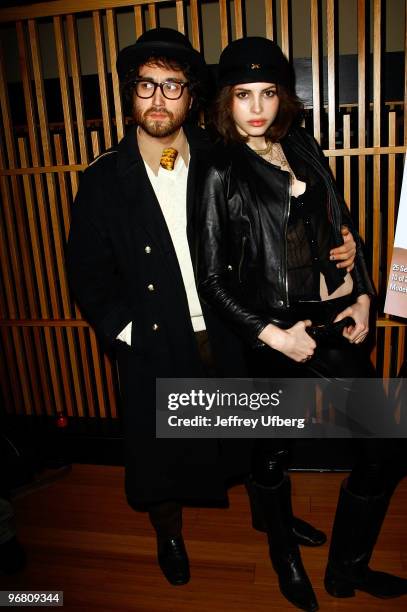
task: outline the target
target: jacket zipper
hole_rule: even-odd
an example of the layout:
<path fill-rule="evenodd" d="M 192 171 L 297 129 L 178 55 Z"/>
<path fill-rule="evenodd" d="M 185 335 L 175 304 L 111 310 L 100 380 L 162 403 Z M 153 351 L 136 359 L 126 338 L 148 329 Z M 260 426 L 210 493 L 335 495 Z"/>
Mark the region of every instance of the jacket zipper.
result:
<path fill-rule="evenodd" d="M 285 219 L 285 238 L 284 242 L 285 256 L 285 279 L 286 301 L 286 307 L 289 307 L 288 290 L 288 275 L 287 271 L 288 267 L 287 241 L 287 237 L 288 221 L 290 213 L 291 206 L 291 202 L 292 182 L 291 175 L 289 175 L 288 203 L 287 212 Z"/>
<path fill-rule="evenodd" d="M 241 278 L 242 264 L 243 266 L 244 256 L 245 246 L 247 238 L 247 236 L 243 236 L 242 239 L 242 246 L 241 255 L 238 268 L 238 279 L 240 284 L 242 282 Z"/>

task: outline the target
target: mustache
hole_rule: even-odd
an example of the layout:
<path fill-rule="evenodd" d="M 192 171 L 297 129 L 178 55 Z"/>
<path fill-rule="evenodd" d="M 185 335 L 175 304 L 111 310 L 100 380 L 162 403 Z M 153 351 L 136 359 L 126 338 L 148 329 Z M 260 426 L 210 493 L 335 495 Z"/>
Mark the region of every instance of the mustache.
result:
<path fill-rule="evenodd" d="M 157 106 L 153 106 L 151 107 L 146 112 L 145 110 L 144 116 L 147 117 L 151 114 L 153 113 L 157 113 L 166 114 L 169 118 L 173 118 L 173 114 L 164 107 Z"/>

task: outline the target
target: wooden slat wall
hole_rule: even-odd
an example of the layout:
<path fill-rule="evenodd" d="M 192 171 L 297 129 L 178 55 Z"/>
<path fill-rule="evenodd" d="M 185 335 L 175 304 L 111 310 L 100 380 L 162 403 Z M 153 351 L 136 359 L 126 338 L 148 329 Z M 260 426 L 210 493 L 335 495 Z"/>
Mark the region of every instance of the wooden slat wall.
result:
<path fill-rule="evenodd" d="M 127 8 L 136 36 L 160 23 L 161 4 L 173 12 L 173 22 L 180 31 L 187 34 L 195 48 L 202 49 L 204 29 L 216 31 L 204 18 L 204 3 L 199 0 L 69 0 L 56 0 L 40 4 L 0 10 L 0 27 L 15 28 L 27 123 L 24 136 L 13 124 L 7 85 L 4 55 L 0 52 L 0 87 L 1 109 L 0 144 L 0 185 L 2 204 L 0 211 L 1 337 L 0 365 L 1 385 L 7 411 L 11 414 L 53 415 L 60 411 L 70 416 L 118 418 L 116 369 L 107 356 L 102 354 L 94 333 L 82 318 L 69 293 L 64 268 L 64 249 L 69 229 L 71 207 L 79 184 L 79 173 L 93 157 L 122 138 L 125 127 L 115 63 L 119 48 L 118 9 Z M 337 0 L 328 0 L 323 5 L 317 0 L 309 0 L 313 108 L 307 110 L 307 124 L 323 147 L 367 247 L 372 276 L 379 294 L 379 308 L 383 302 L 394 234 L 395 214 L 401 179 L 402 158 L 407 146 L 407 76 L 405 80 L 405 99 L 396 104 L 383 104 L 381 86 L 381 64 L 384 45 L 382 32 L 383 14 L 381 0 L 373 0 L 373 20 L 368 24 L 370 3 L 365 0 L 351 0 L 357 13 L 358 85 L 358 107 L 339 108 L 337 98 L 339 88 L 336 75 L 338 29 Z M 39 36 L 39 20 L 45 18 L 52 22 L 64 123 L 55 134 L 49 125 Z M 84 103 L 77 23 L 84 13 L 92 15 L 94 46 L 101 102 L 101 117 L 88 117 Z M 395 376 L 405 357 L 405 324 L 379 312 L 377 342 L 372 354 L 384 376 Z M 292 52 L 292 25 L 291 4 L 288 0 L 265 0 L 255 4 L 264 10 L 264 36 L 278 40 L 289 58 Z M 253 3 L 240 0 L 218 0 L 219 48 L 224 48 L 230 40 L 245 35 Z M 328 105 L 325 109 L 322 102 L 323 80 L 321 57 L 324 41 L 327 51 L 328 79 Z M 369 104 L 366 94 L 368 81 L 373 82 L 373 104 Z M 321 7 L 326 7 L 326 28 L 322 29 Z M 369 53 L 373 55 L 373 72 L 369 73 Z M 369 45 L 369 29 L 373 30 L 373 47 Z M 110 91 L 109 65 L 111 70 L 112 97 Z"/>

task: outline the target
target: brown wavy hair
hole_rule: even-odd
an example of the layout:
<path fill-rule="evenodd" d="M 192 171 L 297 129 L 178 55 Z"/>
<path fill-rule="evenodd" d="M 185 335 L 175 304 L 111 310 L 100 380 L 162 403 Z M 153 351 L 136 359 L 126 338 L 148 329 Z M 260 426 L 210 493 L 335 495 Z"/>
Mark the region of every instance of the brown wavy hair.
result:
<path fill-rule="evenodd" d="M 235 85 L 222 87 L 215 100 L 210 115 L 210 122 L 220 138 L 227 144 L 236 143 L 243 143 L 247 142 L 248 138 L 240 134 L 237 129 L 233 118 L 232 109 L 234 91 Z M 265 135 L 267 139 L 276 142 L 282 139 L 287 133 L 292 125 L 300 120 L 303 110 L 303 105 L 301 101 L 293 91 L 282 85 L 276 84 L 276 90 L 279 100 L 279 108 L 277 116 L 274 122 L 268 129 Z"/>

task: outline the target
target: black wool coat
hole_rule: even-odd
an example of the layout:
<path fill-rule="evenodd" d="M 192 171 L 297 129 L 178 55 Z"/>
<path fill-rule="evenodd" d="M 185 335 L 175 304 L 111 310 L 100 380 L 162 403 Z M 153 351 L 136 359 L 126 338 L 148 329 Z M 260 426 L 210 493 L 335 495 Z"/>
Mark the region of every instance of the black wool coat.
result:
<path fill-rule="evenodd" d="M 70 285 L 81 308 L 106 348 L 115 350 L 118 366 L 124 423 L 126 467 L 126 493 L 130 504 L 137 508 L 153 502 L 174 498 L 195 501 L 225 501 L 225 479 L 232 474 L 246 472 L 248 468 L 248 452 L 242 452 L 242 445 L 228 443 L 228 447 L 217 440 L 155 439 L 155 377 L 204 377 L 191 322 L 186 294 L 177 258 L 166 224 L 138 148 L 134 126 L 118 145 L 101 155 L 84 172 L 73 208 L 73 214 L 67 250 L 67 268 Z M 193 262 L 195 257 L 195 224 L 196 192 L 209 160 L 210 143 L 202 129 L 185 128 L 191 154 L 187 187 L 187 231 Z M 204 307 L 204 316 L 219 370 L 222 375 L 244 376 L 244 362 L 239 340 Z M 116 336 L 132 320 L 132 347 L 116 340 Z"/>

